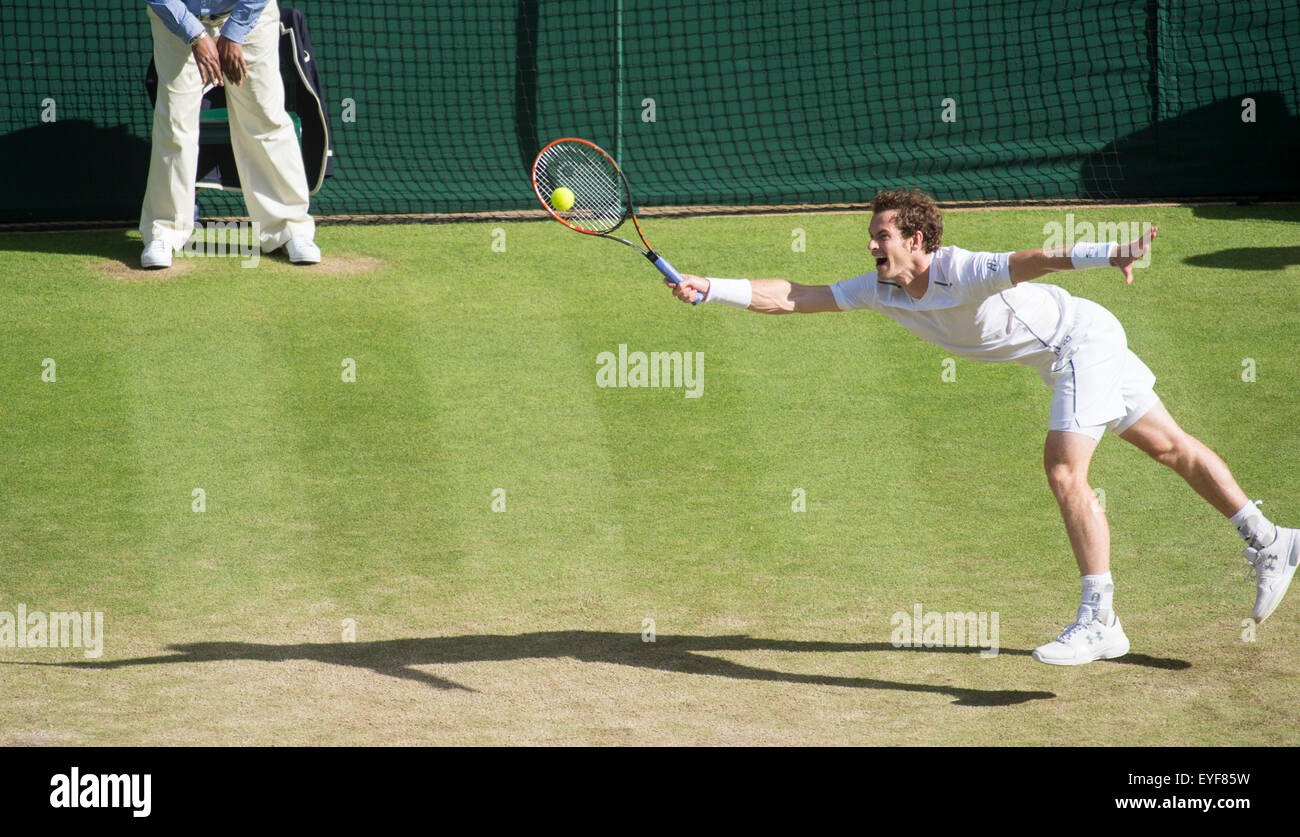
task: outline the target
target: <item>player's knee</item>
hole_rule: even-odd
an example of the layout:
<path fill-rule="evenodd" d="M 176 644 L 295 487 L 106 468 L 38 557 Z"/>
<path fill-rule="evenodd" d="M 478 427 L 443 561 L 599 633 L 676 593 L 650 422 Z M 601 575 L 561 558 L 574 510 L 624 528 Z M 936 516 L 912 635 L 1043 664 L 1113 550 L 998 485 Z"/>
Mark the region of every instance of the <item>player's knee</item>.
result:
<path fill-rule="evenodd" d="M 1177 470 L 1181 464 L 1193 457 L 1193 444 L 1191 438 L 1184 433 L 1168 435 L 1150 446 L 1147 451 L 1150 456 L 1158 462 L 1166 466 Z"/>
<path fill-rule="evenodd" d="M 1049 485 L 1053 493 L 1059 500 L 1072 496 L 1079 492 L 1090 493 L 1087 483 L 1087 470 L 1070 463 L 1060 462 L 1048 462 L 1045 467 Z"/>

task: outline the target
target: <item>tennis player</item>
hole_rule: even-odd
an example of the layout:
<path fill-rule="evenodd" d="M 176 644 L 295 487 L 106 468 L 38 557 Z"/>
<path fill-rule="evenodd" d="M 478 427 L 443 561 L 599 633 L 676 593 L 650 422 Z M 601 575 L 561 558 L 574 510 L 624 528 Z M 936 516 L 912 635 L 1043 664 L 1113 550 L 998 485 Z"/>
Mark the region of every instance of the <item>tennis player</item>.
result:
<path fill-rule="evenodd" d="M 1073 665 L 1122 656 L 1131 647 L 1114 609 L 1108 522 L 1087 480 L 1092 452 L 1107 429 L 1177 472 L 1201 497 L 1231 521 L 1247 545 L 1243 554 L 1258 582 L 1252 618 L 1261 623 L 1278 605 L 1294 576 L 1300 553 L 1300 531 L 1273 525 L 1240 488 L 1221 458 L 1176 423 L 1153 390 L 1155 376 L 1128 347 L 1123 327 L 1106 308 L 1052 285 L 1030 281 L 1058 271 L 1117 267 L 1131 285 L 1133 265 L 1149 251 L 1157 228 L 1126 244 L 1082 242 L 1067 253 L 1039 249 L 1005 253 L 973 252 L 941 244 L 942 219 L 934 200 L 918 190 L 881 191 L 873 201 L 869 248 L 876 270 L 831 285 L 805 286 L 779 279 L 720 279 L 688 275 L 672 290 L 681 301 L 719 303 L 770 314 L 827 312 L 870 309 L 884 313 L 917 335 L 958 356 L 983 361 L 1012 361 L 1035 368 L 1053 393 L 1044 456 L 1048 483 L 1057 501 L 1082 578 L 1082 598 L 1074 621 L 1053 640 L 1033 650 L 1035 659 L 1049 664 Z"/>

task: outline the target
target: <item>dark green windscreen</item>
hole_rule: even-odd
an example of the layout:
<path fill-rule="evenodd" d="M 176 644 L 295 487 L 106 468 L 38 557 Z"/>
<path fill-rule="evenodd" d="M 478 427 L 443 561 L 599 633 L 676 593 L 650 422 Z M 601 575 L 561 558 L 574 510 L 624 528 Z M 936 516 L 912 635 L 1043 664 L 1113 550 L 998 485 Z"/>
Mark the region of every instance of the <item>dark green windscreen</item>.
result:
<path fill-rule="evenodd" d="M 750 205 L 865 202 L 882 186 L 918 185 L 945 201 L 1297 195 L 1300 146 L 1300 7 L 1276 0 L 1059 3 L 935 0 L 908 3 L 654 0 L 487 0 L 430 3 L 305 0 L 294 3 L 307 17 L 333 131 L 335 175 L 312 200 L 313 214 L 433 213 L 520 209 L 535 206 L 527 175 L 533 154 L 549 139 L 571 135 L 592 139 L 622 160 L 640 205 Z M 137 218 L 149 155 L 151 111 L 143 80 L 153 44 L 143 0 L 74 4 L 8 0 L 0 17 L 0 222 Z M 244 214 L 240 196 L 202 191 L 204 214 Z"/>

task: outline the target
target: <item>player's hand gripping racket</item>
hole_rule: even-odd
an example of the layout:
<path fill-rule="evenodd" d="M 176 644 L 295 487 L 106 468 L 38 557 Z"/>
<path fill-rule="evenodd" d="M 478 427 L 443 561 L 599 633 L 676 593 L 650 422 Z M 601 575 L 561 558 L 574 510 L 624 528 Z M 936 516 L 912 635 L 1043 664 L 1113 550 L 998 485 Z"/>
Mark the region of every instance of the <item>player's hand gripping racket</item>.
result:
<path fill-rule="evenodd" d="M 539 153 L 534 163 L 532 178 L 535 193 L 548 213 L 571 229 L 587 234 L 601 236 L 623 243 L 639 251 L 675 286 L 683 280 L 681 274 L 651 248 L 641 229 L 631 201 L 630 190 L 625 176 L 612 157 L 592 142 L 578 138 L 561 138 L 548 143 Z M 625 239 L 612 235 L 629 217 L 632 221 L 645 249 Z M 698 297 L 692 304 L 699 304 L 705 295 L 697 293 Z"/>

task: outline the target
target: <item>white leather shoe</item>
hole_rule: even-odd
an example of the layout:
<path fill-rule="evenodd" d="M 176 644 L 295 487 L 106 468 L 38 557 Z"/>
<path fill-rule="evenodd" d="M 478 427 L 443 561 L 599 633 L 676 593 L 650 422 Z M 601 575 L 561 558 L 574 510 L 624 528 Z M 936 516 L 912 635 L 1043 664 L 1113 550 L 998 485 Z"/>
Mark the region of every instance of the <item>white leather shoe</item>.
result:
<path fill-rule="evenodd" d="M 309 238 L 299 237 L 290 239 L 285 246 L 289 259 L 293 264 L 312 264 L 319 263 L 322 257 L 319 247 Z"/>
<path fill-rule="evenodd" d="M 1100 621 L 1091 607 L 1081 605 L 1074 623 L 1066 627 L 1056 640 L 1034 649 L 1032 656 L 1040 662 L 1057 665 L 1081 665 L 1100 659 L 1113 659 L 1129 652 L 1130 643 L 1113 611 L 1109 614 L 1110 624 Z"/>
<path fill-rule="evenodd" d="M 1257 580 L 1257 597 L 1251 617 L 1258 623 L 1264 621 L 1275 609 L 1285 594 L 1296 572 L 1300 557 L 1300 530 L 1285 528 L 1278 526 L 1275 540 L 1270 546 L 1263 549 L 1248 548 L 1242 553 Z"/>
<path fill-rule="evenodd" d="M 144 248 L 141 258 L 141 264 L 143 268 L 150 269 L 167 268 L 172 266 L 173 260 L 173 248 L 164 240 L 154 240 Z"/>

